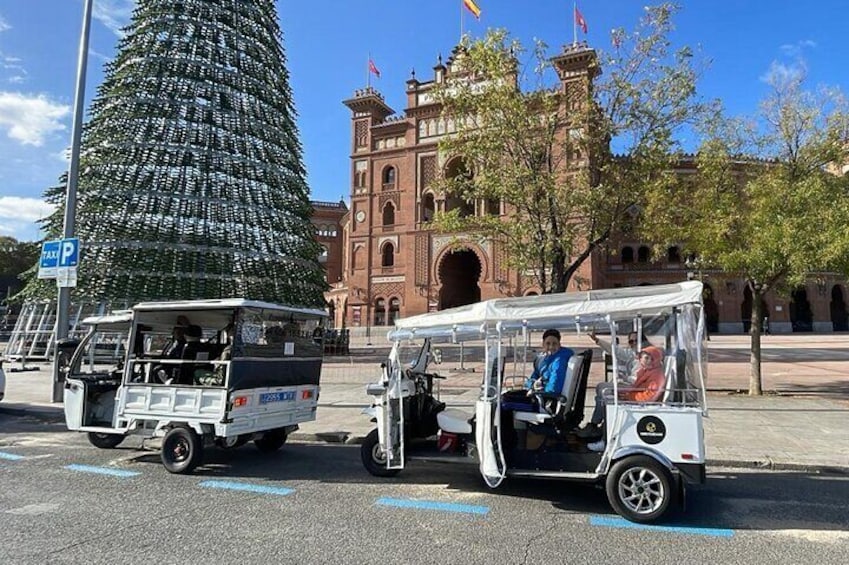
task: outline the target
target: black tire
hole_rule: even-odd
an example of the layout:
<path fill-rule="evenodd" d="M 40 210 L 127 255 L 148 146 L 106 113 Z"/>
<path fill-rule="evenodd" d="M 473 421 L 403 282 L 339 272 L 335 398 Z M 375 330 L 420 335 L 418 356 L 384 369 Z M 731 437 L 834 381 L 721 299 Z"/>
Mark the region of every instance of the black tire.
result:
<path fill-rule="evenodd" d="M 399 473 L 400 469 L 387 469 L 385 455 L 381 452 L 379 442 L 378 430 L 374 429 L 368 434 L 361 445 L 361 458 L 364 466 L 369 473 L 378 477 L 393 477 Z"/>
<path fill-rule="evenodd" d="M 118 446 L 125 439 L 126 435 L 92 432 L 88 432 L 87 436 L 90 443 L 94 446 L 101 449 L 112 449 Z"/>
<path fill-rule="evenodd" d="M 162 440 L 161 455 L 162 463 L 169 472 L 177 474 L 189 474 L 202 462 L 203 454 L 203 443 L 200 437 L 194 430 L 184 427 L 175 427 L 168 431 Z"/>
<path fill-rule="evenodd" d="M 280 449 L 286 442 L 288 436 L 285 428 L 279 428 L 264 432 L 261 436 L 254 440 L 255 445 L 262 453 L 271 453 Z"/>
<path fill-rule="evenodd" d="M 676 494 L 677 488 L 669 470 L 655 459 L 644 455 L 637 455 L 624 458 L 614 464 L 606 480 L 606 491 L 609 502 L 617 513 L 630 521 L 640 523 L 649 523 L 657 521 L 672 507 Z"/>

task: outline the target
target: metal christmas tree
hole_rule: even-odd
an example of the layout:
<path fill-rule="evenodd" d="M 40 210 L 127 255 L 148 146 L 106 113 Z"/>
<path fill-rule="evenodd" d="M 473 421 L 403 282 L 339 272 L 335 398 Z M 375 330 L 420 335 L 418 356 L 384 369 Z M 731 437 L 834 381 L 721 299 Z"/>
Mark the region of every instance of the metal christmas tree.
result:
<path fill-rule="evenodd" d="M 114 60 L 108 64 L 83 135 L 77 211 L 77 234 L 83 247 L 75 300 L 107 302 L 237 296 L 308 306 L 323 305 L 324 275 L 317 258 L 320 252 L 310 220 L 311 208 L 274 0 L 140 0 Z M 46 197 L 61 206 L 46 222 L 50 235 L 61 233 L 64 186 L 47 190 Z M 27 295 L 54 297 L 56 287 L 33 281 Z"/>

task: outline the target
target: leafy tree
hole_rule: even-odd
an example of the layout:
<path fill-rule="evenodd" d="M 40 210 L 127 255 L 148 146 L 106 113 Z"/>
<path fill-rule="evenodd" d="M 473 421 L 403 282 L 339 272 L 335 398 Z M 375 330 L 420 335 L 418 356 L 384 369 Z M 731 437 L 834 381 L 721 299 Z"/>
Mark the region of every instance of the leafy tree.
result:
<path fill-rule="evenodd" d="M 652 193 L 640 219 L 642 230 L 655 241 L 682 244 L 686 251 L 697 254 L 702 265 L 743 277 L 752 293 L 750 395 L 762 395 L 760 340 L 763 295 L 771 289 L 784 293 L 804 282 L 812 272 L 835 271 L 846 272 L 849 255 L 849 179 L 838 168 L 847 162 L 847 109 L 840 93 L 825 90 L 815 93 L 804 90 L 804 73 L 773 73 L 770 83 L 772 91 L 755 120 L 724 120 L 718 115 L 712 119 L 697 159 L 697 172 Z"/>
<path fill-rule="evenodd" d="M 20 275 L 28 270 L 41 254 L 38 244 L 33 242 L 21 242 L 12 237 L 0 236 L 0 294 L 6 295 L 7 289 L 20 286 Z"/>
<path fill-rule="evenodd" d="M 502 244 L 511 266 L 520 272 L 532 271 L 543 292 L 563 292 L 582 264 L 631 218 L 634 207 L 653 184 L 666 182 L 662 173 L 673 164 L 677 147 L 672 134 L 705 111 L 695 99 L 696 72 L 690 48 L 672 49 L 669 38 L 677 6 L 667 3 L 648 8 L 637 29 L 629 35 L 622 30 L 613 30 L 614 50 L 600 55 L 584 45 L 567 46 L 562 54 L 548 59 L 546 44 L 537 42 L 525 67 L 518 62 L 526 50 L 504 30 L 491 31 L 480 41 L 465 39 L 456 53 L 448 76 L 434 91 L 446 120 L 456 131 L 440 141 L 440 152 L 447 161 L 460 157 L 463 164 L 435 187 L 446 197 L 446 213 L 436 216 L 433 227 L 442 231 L 475 232 Z M 505 202 L 507 217 L 486 213 L 471 214 L 473 202 Z M 583 57 L 582 77 L 575 79 L 574 59 Z M 550 80 L 554 70 L 564 82 Z M 488 213 L 496 207 L 483 206 Z"/>
<path fill-rule="evenodd" d="M 274 0 L 139 0 L 114 61 L 109 63 L 83 134 L 76 227 L 81 243 L 80 275 L 75 297 L 92 301 L 212 298 L 235 296 L 312 306 L 323 305 L 324 275 L 318 259 L 321 249 L 315 238 L 289 79 Z M 59 206 L 44 226 L 51 238 L 62 234 L 65 181 L 46 191 L 46 198 Z M 26 290 L 26 296 L 52 297 L 56 287 L 33 280 Z"/>

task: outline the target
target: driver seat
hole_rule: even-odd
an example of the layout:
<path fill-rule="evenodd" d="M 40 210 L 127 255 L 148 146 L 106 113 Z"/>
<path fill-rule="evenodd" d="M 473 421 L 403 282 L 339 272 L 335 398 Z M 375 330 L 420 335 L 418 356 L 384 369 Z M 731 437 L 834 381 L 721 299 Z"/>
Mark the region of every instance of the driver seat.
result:
<path fill-rule="evenodd" d="M 438 427 L 445 432 L 457 434 L 470 434 L 473 432 L 471 422 L 475 417 L 461 410 L 455 409 L 447 409 L 437 413 L 437 419 Z"/>
<path fill-rule="evenodd" d="M 557 416 L 563 412 L 568 412 L 575 397 L 578 383 L 583 379 L 580 378 L 582 365 L 587 357 L 583 354 L 575 354 L 569 359 L 563 385 L 558 399 L 557 406 L 553 413 L 547 411 L 542 402 L 538 412 L 518 411 L 514 411 L 514 420 L 534 424 L 541 424 L 550 422 Z"/>

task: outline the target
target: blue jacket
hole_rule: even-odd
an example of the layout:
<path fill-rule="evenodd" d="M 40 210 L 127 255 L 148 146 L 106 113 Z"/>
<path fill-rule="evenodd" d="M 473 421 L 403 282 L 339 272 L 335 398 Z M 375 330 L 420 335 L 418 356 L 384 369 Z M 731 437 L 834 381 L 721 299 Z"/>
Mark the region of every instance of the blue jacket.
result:
<path fill-rule="evenodd" d="M 566 373 L 568 361 L 574 353 L 571 348 L 561 347 L 557 352 L 551 355 L 546 355 L 539 359 L 531 376 L 525 381 L 525 389 L 531 389 L 534 383 L 537 379 L 542 378 L 544 385 L 542 392 L 548 394 L 560 394 L 562 390 Z"/>

